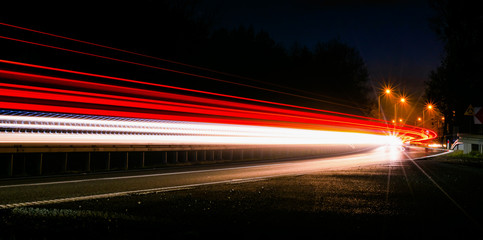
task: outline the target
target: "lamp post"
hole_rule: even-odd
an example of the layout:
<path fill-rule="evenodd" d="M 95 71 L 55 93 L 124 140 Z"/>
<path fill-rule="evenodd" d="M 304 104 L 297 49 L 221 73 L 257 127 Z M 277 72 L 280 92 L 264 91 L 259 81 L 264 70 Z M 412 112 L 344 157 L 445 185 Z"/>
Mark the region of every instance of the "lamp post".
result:
<path fill-rule="evenodd" d="M 433 105 L 432 104 L 428 104 L 423 110 L 422 115 L 422 126 L 424 129 L 425 123 L 425 117 L 424 113 L 426 109 L 429 111 L 431 111 L 433 109 Z"/>
<path fill-rule="evenodd" d="M 391 89 L 387 88 L 386 88 L 383 93 L 384 94 L 379 95 L 378 98 L 378 119 L 381 119 L 381 111 L 382 113 L 381 104 L 381 97 L 386 95 L 390 95 L 391 93 Z"/>
<path fill-rule="evenodd" d="M 397 102 L 395 103 L 394 112 L 394 119 L 397 120 L 397 105 L 399 101 L 399 103 L 403 104 L 401 103 L 406 103 L 406 99 L 405 97 L 401 97 L 398 102 Z M 401 120 L 400 122 L 402 122 Z"/>

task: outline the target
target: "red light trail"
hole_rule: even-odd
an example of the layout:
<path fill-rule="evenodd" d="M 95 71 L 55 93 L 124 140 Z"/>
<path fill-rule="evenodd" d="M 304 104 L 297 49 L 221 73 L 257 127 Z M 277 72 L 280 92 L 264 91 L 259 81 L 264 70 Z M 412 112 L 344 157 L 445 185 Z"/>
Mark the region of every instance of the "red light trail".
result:
<path fill-rule="evenodd" d="M 426 134 L 422 134 L 418 128 L 405 126 L 389 126 L 383 123 L 360 118 L 330 115 L 305 111 L 264 106 L 251 103 L 243 103 L 177 94 L 167 93 L 159 91 L 146 90 L 54 77 L 0 70 L 0 77 L 5 80 L 14 80 L 16 83 L 0 83 L 1 99 L 2 108 L 9 109 L 33 111 L 58 112 L 65 113 L 95 115 L 137 118 L 203 122 L 265 126 L 325 130 L 336 130 L 382 134 L 393 131 L 412 139 L 427 139 L 431 137 Z M 99 90 L 106 89 L 109 94 L 76 90 L 62 89 L 67 86 L 83 89 Z M 54 85 L 58 88 L 31 86 L 32 83 Z"/>
<path fill-rule="evenodd" d="M 0 109 L 49 112 L 133 118 L 225 124 L 235 124 L 245 126 L 278 128 L 309 131 L 355 133 L 397 136 L 406 141 L 421 141 L 435 138 L 436 134 L 430 130 L 408 125 L 391 125 L 387 122 L 372 118 L 287 104 L 178 87 L 123 78 L 83 72 L 0 59 L 0 63 L 69 74 L 74 77 L 57 77 L 10 70 L 0 70 Z M 189 76 L 225 82 L 274 92 L 278 91 L 191 73 L 110 57 L 39 43 L 4 36 L 0 38 L 73 53 L 172 72 Z M 1 23 L 0 25 L 8 26 L 91 45 L 143 56 L 136 53 L 38 31 Z M 97 79 L 113 80 L 119 83 L 129 83 L 140 87 L 128 87 L 96 82 Z M 311 134 L 314 132 L 300 132 L 295 134 Z M 167 92 L 166 90 L 175 90 L 182 93 Z M 297 138 L 297 144 L 304 141 Z M 9 123 L 17 128 L 17 124 Z M 150 90 L 142 89 L 148 86 Z M 274 129 L 268 128 L 268 133 Z"/>
<path fill-rule="evenodd" d="M 95 54 L 65 48 L 34 42 L 2 36 L 0 36 L 0 39 L 4 39 L 38 46 L 75 53 L 104 59 L 123 63 L 136 65 L 149 68 L 180 74 L 192 77 L 200 78 L 205 79 L 237 85 L 261 90 L 273 92 L 286 95 L 300 97 L 304 97 L 299 95 L 270 89 L 247 84 L 240 83 L 207 76 L 185 72 L 172 69 L 155 66 L 121 59 Z"/>
<path fill-rule="evenodd" d="M 191 68 L 237 78 L 256 82 L 260 82 L 266 84 L 281 87 L 287 89 L 294 90 L 294 89 L 283 86 L 277 84 L 269 83 L 245 77 L 229 73 L 219 71 L 207 68 L 184 63 L 161 58 L 126 50 L 90 42 L 54 34 L 32 29 L 4 23 L 0 23 L 0 25 L 12 28 L 18 29 L 52 37 L 80 43 L 97 47 L 116 51 L 155 60 L 166 62 Z M 207 78 L 213 80 L 224 82 L 232 84 L 250 87 L 279 93 L 291 96 L 313 100 L 351 108 L 358 109 L 350 105 L 338 103 L 334 102 L 310 97 L 297 94 L 289 93 L 266 88 L 261 88 L 256 86 L 245 84 L 241 84 L 236 82 L 228 81 L 216 78 Z M 90 55 L 90 54 L 82 52 L 73 51 L 69 49 L 55 47 L 49 45 L 45 45 L 13 38 L 4 37 L 4 39 L 8 39 L 14 41 L 18 41 L 30 44 L 52 48 L 67 51 Z M 146 65 L 146 67 L 150 67 L 157 68 L 155 66 Z M 90 56 L 97 56 L 102 58 L 104 57 L 93 54 Z M 184 74 L 184 72 L 174 71 L 178 73 Z M 165 70 L 170 71 L 170 69 L 162 69 Z M 200 75 L 200 77 L 206 78 L 206 77 Z M 116 59 L 110 59 L 112 60 L 119 61 Z"/>

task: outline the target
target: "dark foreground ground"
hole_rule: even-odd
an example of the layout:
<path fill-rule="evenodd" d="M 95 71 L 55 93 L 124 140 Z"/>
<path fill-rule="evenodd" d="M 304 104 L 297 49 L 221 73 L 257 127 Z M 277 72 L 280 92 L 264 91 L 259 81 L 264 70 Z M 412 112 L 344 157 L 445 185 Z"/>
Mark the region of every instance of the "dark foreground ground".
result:
<path fill-rule="evenodd" d="M 0 239 L 174 239 L 200 238 L 249 239 L 298 238 L 327 239 L 482 239 L 483 207 L 483 169 L 481 164 L 460 160 L 454 157 L 441 156 L 436 158 L 414 161 L 406 161 L 312 174 L 274 178 L 251 182 L 211 185 L 173 191 L 113 198 L 0 210 Z"/>

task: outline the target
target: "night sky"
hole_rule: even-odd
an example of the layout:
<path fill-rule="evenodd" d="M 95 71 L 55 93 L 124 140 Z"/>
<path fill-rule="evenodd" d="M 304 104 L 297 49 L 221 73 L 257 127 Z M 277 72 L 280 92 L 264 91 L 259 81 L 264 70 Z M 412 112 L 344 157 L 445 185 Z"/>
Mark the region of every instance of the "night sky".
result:
<path fill-rule="evenodd" d="M 424 92 L 424 83 L 428 78 L 429 73 L 439 65 L 443 48 L 443 44 L 431 30 L 428 20 L 435 14 L 426 1 L 372 0 L 368 1 L 340 0 L 319 1 L 313 0 L 246 0 L 240 1 L 206 0 L 202 2 L 206 9 L 215 13 L 215 27 L 235 28 L 241 25 L 248 26 L 253 26 L 255 30 L 266 30 L 274 40 L 288 48 L 295 42 L 313 48 L 318 41 L 326 41 L 336 38 L 359 50 L 369 69 L 373 82 L 390 81 L 399 85 L 398 89 L 410 95 L 413 101 L 418 101 Z"/>
<path fill-rule="evenodd" d="M 262 30 L 267 31 L 274 40 L 288 49 L 296 42 L 312 49 L 319 41 L 325 42 L 336 38 L 359 51 L 367 65 L 373 85 L 375 99 L 381 82 L 391 82 L 398 85 L 396 90 L 409 95 L 410 106 L 422 107 L 423 103 L 424 83 L 428 78 L 429 73 L 439 65 L 444 45 L 430 29 L 429 19 L 435 15 L 426 0 L 369 0 L 365 1 L 349 0 L 234 0 L 200 0 L 197 9 L 202 16 L 213 16 L 214 29 L 223 28 L 233 29 L 242 25 L 246 27 L 251 26 L 257 31 Z M 31 12 L 25 12 L 24 8 L 10 6 L 8 13 L 23 21 L 5 21 L 10 23 L 60 34 L 109 45 L 98 37 L 93 38 L 75 33 L 80 29 L 74 26 L 66 28 L 58 27 L 59 31 L 55 31 L 55 25 L 61 25 L 65 20 L 59 21 L 73 12 L 84 19 L 90 19 L 93 11 L 107 16 L 104 20 L 116 24 L 109 14 L 123 18 L 136 17 L 134 10 L 116 14 L 116 5 L 122 5 L 131 9 L 142 9 L 157 1 L 133 2 L 91 1 L 79 2 L 75 7 L 67 6 L 65 11 L 58 11 L 57 5 L 44 6 L 43 2 L 29 8 Z M 50 17 L 55 24 L 40 24 Z M 40 8 L 50 9 L 50 13 L 37 10 Z M 153 54 L 159 57 L 166 58 L 166 56 Z M 85 27 L 80 30 L 90 29 Z"/>

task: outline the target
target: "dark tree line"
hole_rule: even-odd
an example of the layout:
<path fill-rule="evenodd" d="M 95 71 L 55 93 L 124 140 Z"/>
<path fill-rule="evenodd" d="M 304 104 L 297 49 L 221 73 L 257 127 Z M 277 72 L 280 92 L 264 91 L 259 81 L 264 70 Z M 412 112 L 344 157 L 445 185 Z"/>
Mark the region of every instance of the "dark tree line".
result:
<path fill-rule="evenodd" d="M 481 133 L 481 127 L 472 124 L 473 117 L 463 115 L 470 104 L 475 107 L 483 105 L 483 1 L 431 0 L 430 2 L 438 14 L 431 20 L 432 28 L 444 43 L 444 55 L 442 59 L 441 64 L 438 68 L 431 72 L 429 79 L 426 83 L 426 98 L 430 101 L 434 101 L 447 120 L 445 128 L 445 134 L 451 135 L 455 132 L 466 132 Z"/>
<path fill-rule="evenodd" d="M 161 62 L 108 51 L 90 46 L 82 46 L 61 40 L 30 35 L 4 28 L 12 37 L 26 37 L 40 42 L 51 43 L 70 48 L 122 58 L 127 57 L 133 61 L 139 61 L 158 66 L 244 84 L 258 86 L 259 88 L 251 88 L 208 79 L 203 79 L 135 66 L 69 53 L 20 44 L 0 39 L 4 58 L 41 64 L 58 66 L 76 70 L 90 71 L 185 87 L 194 88 L 307 106 L 366 115 L 371 103 L 368 97 L 368 72 L 363 60 L 356 49 L 337 39 L 326 42 L 320 42 L 315 46 L 310 47 L 295 43 L 289 48 L 280 45 L 265 31 L 255 31 L 253 26 L 242 26 L 231 29 L 212 29 L 212 13 L 200 11 L 198 0 L 164 0 L 158 1 L 140 0 L 135 2 L 103 1 L 72 1 L 64 7 L 46 2 L 38 3 L 18 1 L 4 5 L 1 21 L 23 26 L 150 55 L 229 73 L 229 76 L 166 62 Z M 22 16 L 15 13 L 14 9 L 22 9 Z M 291 95 L 280 94 L 288 91 Z M 275 91 L 267 91 L 262 89 L 271 89 Z"/>
<path fill-rule="evenodd" d="M 369 75 L 364 62 L 357 50 L 336 39 L 326 42 L 320 42 L 312 49 L 300 44 L 295 44 L 288 49 L 278 44 L 264 30 L 257 32 L 251 27 L 241 27 L 230 30 L 224 29 L 216 30 L 209 38 L 208 52 L 201 56 L 210 56 L 208 66 L 214 68 L 265 82 L 265 83 L 241 79 L 249 84 L 263 85 L 267 88 L 275 89 L 279 91 L 288 92 L 306 97 L 291 100 L 300 104 L 323 108 L 336 108 L 345 111 L 354 111 L 360 114 L 367 113 L 370 102 L 367 96 Z M 280 94 L 281 98 L 289 98 Z"/>

